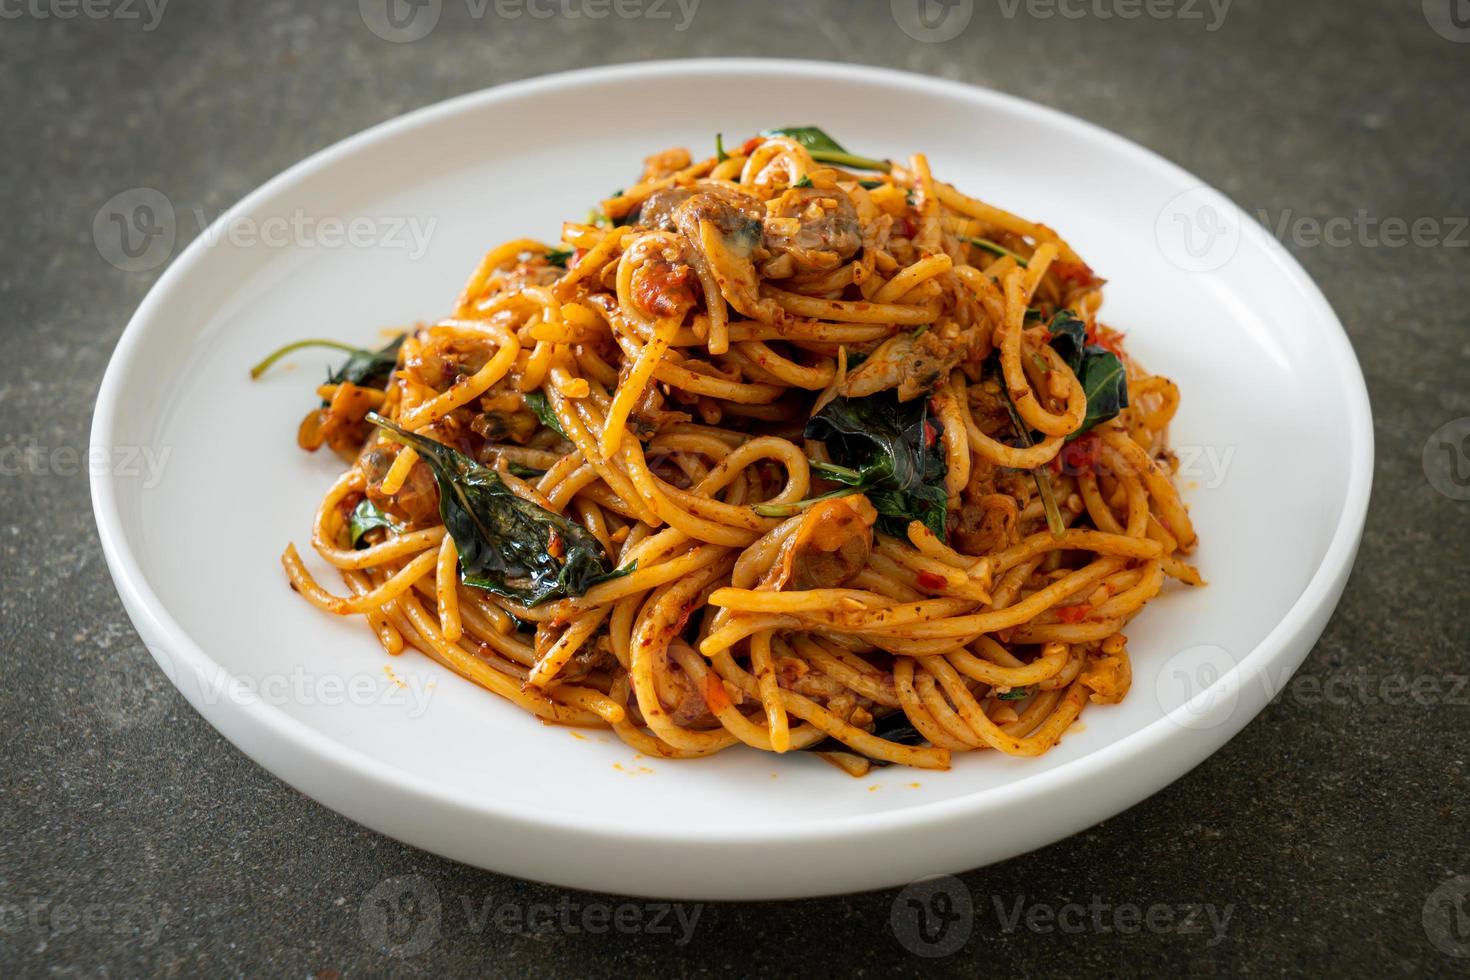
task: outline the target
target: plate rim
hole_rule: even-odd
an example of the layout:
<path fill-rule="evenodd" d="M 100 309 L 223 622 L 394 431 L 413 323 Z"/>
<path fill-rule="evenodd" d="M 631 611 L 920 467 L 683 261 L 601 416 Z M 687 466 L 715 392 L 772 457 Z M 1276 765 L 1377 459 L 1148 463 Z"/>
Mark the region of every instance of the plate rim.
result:
<path fill-rule="evenodd" d="M 814 818 L 798 824 L 705 829 L 697 825 L 653 834 L 634 827 L 600 824 L 587 812 L 536 815 L 372 759 L 366 753 L 320 732 L 276 706 L 259 701 L 232 705 L 227 699 L 212 707 L 287 742 L 315 765 L 330 766 L 374 790 L 410 795 L 418 800 L 540 830 L 575 832 L 606 843 L 669 842 L 743 847 L 778 842 L 848 842 L 897 829 L 922 830 L 1048 797 L 1085 777 L 1096 778 L 1156 751 L 1190 718 L 1198 725 L 1199 711 L 1186 705 L 1081 758 L 1004 786 L 887 811 Z M 977 85 L 898 70 L 851 63 L 763 58 L 695 58 L 598 66 L 528 78 L 466 93 L 401 114 L 329 145 L 265 181 L 222 215 L 172 262 L 145 295 L 110 355 L 93 414 L 88 449 L 108 451 L 115 441 L 122 387 L 157 309 L 208 258 L 208 244 L 219 227 L 302 180 L 384 140 L 447 117 L 538 94 L 614 80 L 695 74 L 794 74 L 933 92 L 1046 117 L 1050 123 L 1079 132 L 1199 187 L 1229 197 L 1174 162 L 1116 132 L 1057 109 Z M 1335 377 L 1342 378 L 1348 447 L 1347 480 L 1341 513 L 1321 562 L 1304 589 L 1264 638 L 1203 693 L 1215 695 L 1245 688 L 1315 628 L 1317 636 L 1335 607 L 1352 567 L 1366 519 L 1374 467 L 1374 437 L 1368 390 L 1344 325 L 1316 283 L 1281 243 L 1242 210 L 1242 238 L 1250 238 L 1283 278 L 1336 330 L 1324 331 Z M 105 467 L 93 467 L 90 476 L 93 507 L 103 551 L 117 590 L 152 656 L 205 720 L 238 748 L 272 773 L 278 772 L 243 743 L 246 733 L 224 727 L 185 692 L 138 621 L 142 616 L 167 643 L 173 669 L 218 670 L 234 676 L 186 632 L 153 589 L 129 543 L 118 500 L 116 475 Z M 1118 813 L 1178 778 L 1177 774 L 1107 810 Z M 1259 706 L 1202 757 L 1207 758 L 1259 713 Z M 365 823 L 369 819 L 330 807 Z"/>

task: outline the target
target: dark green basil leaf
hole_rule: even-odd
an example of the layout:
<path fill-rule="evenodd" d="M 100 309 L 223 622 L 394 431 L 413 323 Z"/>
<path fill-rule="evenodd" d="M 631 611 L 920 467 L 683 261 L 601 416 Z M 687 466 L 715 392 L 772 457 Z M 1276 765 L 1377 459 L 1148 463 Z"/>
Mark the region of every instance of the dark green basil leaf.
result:
<path fill-rule="evenodd" d="M 547 397 L 540 389 L 524 394 L 524 399 L 528 408 L 536 415 L 543 425 L 553 430 L 564 438 L 568 438 L 552 408 Z"/>
<path fill-rule="evenodd" d="M 909 521 L 920 520 L 942 540 L 947 539 L 947 497 L 943 485 L 947 466 L 937 442 L 938 424 L 931 421 L 927 398 L 900 403 L 892 390 L 856 399 L 836 398 L 806 424 L 804 437 L 824 442 L 834 464 L 817 463 L 812 468 L 820 476 L 861 490 L 880 514 L 879 529 L 897 537 L 906 538 Z"/>
<path fill-rule="evenodd" d="M 379 509 L 370 499 L 365 497 L 358 504 L 350 516 L 349 523 L 350 540 L 354 548 L 365 547 L 361 543 L 364 533 L 375 528 L 383 528 L 399 534 L 404 527 Z"/>
<path fill-rule="evenodd" d="M 632 567 L 614 571 L 595 537 L 578 524 L 516 495 L 495 471 L 444 444 L 407 431 L 371 412 L 368 421 L 386 430 L 395 439 L 415 449 L 434 474 L 440 497 L 440 515 L 459 552 L 461 580 L 466 584 L 529 605 L 582 594 L 597 583 L 632 572 Z"/>
<path fill-rule="evenodd" d="M 1114 417 L 1128 405 L 1126 370 L 1118 356 L 1100 346 L 1087 344 L 1086 323 L 1069 310 L 1061 310 L 1046 327 L 1051 336 L 1049 344 L 1068 365 L 1081 383 L 1087 398 L 1087 410 L 1082 426 L 1067 438 L 1074 441 L 1097 425 Z"/>
<path fill-rule="evenodd" d="M 1085 348 L 1081 373 L 1078 375 L 1087 398 L 1087 411 L 1082 427 L 1067 438 L 1069 442 L 1076 439 L 1097 425 L 1116 417 L 1129 403 L 1126 370 L 1120 359 L 1113 353 L 1097 346 Z"/>
<path fill-rule="evenodd" d="M 278 360 L 294 351 L 310 347 L 323 347 L 345 351 L 350 356 L 338 371 L 328 373 L 327 384 L 351 383 L 357 386 L 384 390 L 397 362 L 399 351 L 407 335 L 402 333 L 382 350 L 375 351 L 358 348 L 336 341 L 324 339 L 308 339 L 294 342 L 277 349 L 252 368 L 250 374 L 252 379 L 256 379 Z"/>
<path fill-rule="evenodd" d="M 892 166 L 891 162 L 851 154 L 820 128 L 814 126 L 773 128 L 764 130 L 759 134 L 764 137 L 784 136 L 792 139 L 807 149 L 814 160 L 852 168 L 888 172 Z"/>
<path fill-rule="evenodd" d="M 545 253 L 545 259 L 549 264 L 566 269 L 568 261 L 576 252 L 572 249 L 552 249 Z"/>
<path fill-rule="evenodd" d="M 1005 701 L 1023 700 L 1031 695 L 1031 689 L 1022 687 L 1024 688 L 1014 688 L 1004 693 L 997 695 L 997 699 Z"/>
<path fill-rule="evenodd" d="M 1085 349 L 1087 343 L 1085 322 L 1069 310 L 1061 310 L 1055 314 L 1046 329 L 1051 334 L 1050 345 L 1079 377 Z"/>
<path fill-rule="evenodd" d="M 389 377 L 396 366 L 400 349 L 407 335 L 401 334 L 379 351 L 356 350 L 337 371 L 329 376 L 328 383 L 335 384 L 350 383 L 358 387 L 386 389 Z"/>

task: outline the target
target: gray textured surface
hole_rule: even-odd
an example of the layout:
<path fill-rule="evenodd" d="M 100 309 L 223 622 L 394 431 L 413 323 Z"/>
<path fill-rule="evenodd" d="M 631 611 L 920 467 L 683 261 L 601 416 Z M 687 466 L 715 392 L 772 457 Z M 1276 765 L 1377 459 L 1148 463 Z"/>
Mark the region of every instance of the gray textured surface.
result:
<path fill-rule="evenodd" d="M 1138 972 L 1454 974 L 1470 969 L 1470 932 L 1448 932 L 1431 891 L 1470 869 L 1465 741 L 1470 732 L 1467 504 L 1433 490 L 1420 459 L 1427 440 L 1444 423 L 1470 415 L 1470 252 L 1454 218 L 1470 214 L 1470 126 L 1464 118 L 1470 47 L 1435 32 L 1417 0 L 1237 0 L 1215 32 L 1206 19 L 1103 19 L 1113 0 L 1070 4 L 1083 17 L 1038 17 L 1048 5 L 977 0 L 969 28 L 947 43 L 917 43 L 898 28 L 887 4 L 701 3 L 687 31 L 674 20 L 624 19 L 467 17 L 465 0 L 447 0 L 437 29 L 417 43 L 389 44 L 366 30 L 356 3 L 172 2 L 153 31 L 125 18 L 58 18 L 66 4 L 29 0 L 0 9 L 0 117 L 5 135 L 0 316 L 7 352 L 0 380 L 0 652 L 0 972 L 7 975 L 180 973 L 365 974 L 406 967 L 521 975 L 767 975 L 797 969 L 821 975 Z M 1390 247 L 1361 232 L 1347 245 L 1288 242 L 1340 312 L 1369 378 L 1379 443 L 1374 501 L 1355 577 L 1303 676 L 1352 681 L 1327 699 L 1297 685 L 1204 766 L 1142 805 L 1074 839 L 962 878 L 981 911 L 967 945 L 949 958 L 917 959 L 889 931 L 893 892 L 817 901 L 703 908 L 688 946 L 665 934 L 528 933 L 481 911 L 562 902 L 617 904 L 456 866 L 374 835 L 296 794 L 243 757 L 194 714 L 155 668 L 127 622 L 98 551 L 84 475 L 17 470 L 17 447 L 84 448 L 95 389 L 117 336 L 158 272 L 124 273 L 100 259 L 90 228 L 100 204 L 122 189 L 148 185 L 216 212 L 302 156 L 367 126 L 447 96 L 566 67 L 671 56 L 762 55 L 850 60 L 929 72 L 1014 92 L 1093 120 L 1157 150 L 1269 216 L 1435 218 L 1443 243 Z M 1207 904 L 1233 910 L 1226 933 L 1103 932 L 1087 916 L 1080 932 L 1006 931 L 993 904 L 1027 907 Z M 397 875 L 418 875 L 442 900 L 441 924 L 419 956 L 393 960 L 371 943 L 374 888 Z M 1397 703 L 1391 685 L 1417 679 L 1425 696 Z"/>

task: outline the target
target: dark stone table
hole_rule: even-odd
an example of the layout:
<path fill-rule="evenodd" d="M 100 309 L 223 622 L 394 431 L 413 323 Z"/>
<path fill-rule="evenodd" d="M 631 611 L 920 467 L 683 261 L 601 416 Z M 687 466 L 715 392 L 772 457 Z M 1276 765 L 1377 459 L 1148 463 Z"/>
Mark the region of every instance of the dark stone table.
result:
<path fill-rule="evenodd" d="M 383 1 L 217 3 L 146 0 L 5 0 L 0 5 L 0 129 L 5 137 L 0 315 L 5 343 L 0 402 L 0 975 L 354 975 L 411 969 L 513 975 L 1038 975 L 1170 973 L 1465 974 L 1470 964 L 1469 858 L 1470 617 L 1469 444 L 1424 448 L 1440 427 L 1470 415 L 1470 120 L 1470 9 L 1456 0 L 977 0 L 936 4 L 926 28 L 913 1 L 854 3 L 639 0 L 445 0 L 435 29 L 413 44 L 384 41 Z M 1009 91 L 1093 120 L 1179 161 L 1275 228 L 1336 305 L 1364 365 L 1375 409 L 1378 458 L 1374 498 L 1356 575 L 1300 678 L 1233 742 L 1186 778 L 1108 823 L 1031 855 L 962 876 L 976 909 L 969 941 L 950 956 L 890 927 L 896 892 L 811 901 L 672 909 L 559 890 L 457 866 L 370 833 L 301 796 L 246 759 L 197 717 L 156 669 L 128 623 L 98 550 L 86 480 L 71 454 L 84 450 L 95 391 L 117 336 L 159 271 L 125 273 L 98 255 L 93 216 L 117 192 L 146 185 L 215 214 L 297 159 L 369 125 L 458 93 L 569 67 L 653 58 L 730 55 L 805 57 L 901 67 Z M 405 888 L 441 904 L 395 933 L 374 909 Z"/>

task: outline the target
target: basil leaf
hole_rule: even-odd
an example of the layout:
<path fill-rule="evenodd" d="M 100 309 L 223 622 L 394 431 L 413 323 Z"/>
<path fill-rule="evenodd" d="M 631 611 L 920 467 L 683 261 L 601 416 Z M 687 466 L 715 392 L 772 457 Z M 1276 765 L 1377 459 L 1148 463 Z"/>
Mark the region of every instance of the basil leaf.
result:
<path fill-rule="evenodd" d="M 1087 343 L 1085 322 L 1069 310 L 1061 310 L 1055 314 L 1046 329 L 1051 335 L 1050 345 L 1079 377 Z"/>
<path fill-rule="evenodd" d="M 545 253 L 544 257 L 549 264 L 566 269 L 568 261 L 576 252 L 572 249 L 552 249 Z"/>
<path fill-rule="evenodd" d="M 523 397 L 528 408 L 534 413 L 544 426 L 553 430 L 564 438 L 570 439 L 562 428 L 560 422 L 550 405 L 547 397 L 543 391 L 536 390 L 526 393 Z"/>
<path fill-rule="evenodd" d="M 900 403 L 892 390 L 857 399 L 836 398 L 806 424 L 804 437 L 824 442 L 835 464 L 815 463 L 812 468 L 827 479 L 862 490 L 879 514 L 879 529 L 905 539 L 909 522 L 919 520 L 942 540 L 947 540 L 947 496 L 943 487 L 946 465 L 937 441 L 938 424 L 931 422 L 927 398 Z"/>
<path fill-rule="evenodd" d="M 375 505 L 371 499 L 365 497 L 360 501 L 351 514 L 348 525 L 351 543 L 354 548 L 365 547 L 360 543 L 366 532 L 375 528 L 383 528 L 399 534 L 403 529 L 403 525 L 391 518 Z"/>
<path fill-rule="evenodd" d="M 386 389 L 389 377 L 397 364 L 399 352 L 407 334 L 401 334 L 379 351 L 356 350 L 338 370 L 329 376 L 328 383 L 335 384 L 350 383 L 358 387 Z"/>
<path fill-rule="evenodd" d="M 401 334 L 382 349 L 377 351 L 358 348 L 336 341 L 324 339 L 308 339 L 294 342 L 277 349 L 252 368 L 250 374 L 252 379 L 258 378 L 276 362 L 294 351 L 310 347 L 325 347 L 345 351 L 350 355 L 342 367 L 328 375 L 328 385 L 349 382 L 357 386 L 384 390 L 397 362 L 399 351 L 408 334 Z"/>
<path fill-rule="evenodd" d="M 375 413 L 368 413 L 368 421 L 386 430 L 393 438 L 415 449 L 432 471 L 439 489 L 441 519 L 458 548 L 462 583 L 532 606 L 554 599 L 580 595 L 599 582 L 630 573 L 633 567 L 614 571 L 595 537 L 582 526 L 516 495 L 493 470 L 446 445 L 405 430 Z"/>
<path fill-rule="evenodd" d="M 1087 410 L 1083 425 L 1067 438 L 1069 442 L 1081 436 L 1097 425 L 1116 417 L 1129 403 L 1126 370 L 1120 359 L 1113 353 L 1097 346 L 1085 348 L 1081 372 L 1078 376 L 1087 398 Z"/>
<path fill-rule="evenodd" d="M 892 167 L 891 162 L 851 154 L 823 130 L 814 126 L 772 128 L 764 130 L 759 134 L 763 137 L 788 137 L 806 148 L 814 160 L 852 168 L 888 172 Z"/>
<path fill-rule="evenodd" d="M 1031 695 L 1030 688 L 1014 688 L 1004 693 L 996 695 L 998 700 L 1006 701 L 1023 700 Z"/>
<path fill-rule="evenodd" d="M 1126 369 L 1116 354 L 1098 345 L 1087 345 L 1086 323 L 1069 310 L 1062 310 L 1055 315 L 1047 328 L 1052 337 L 1049 344 L 1069 366 L 1082 385 L 1087 399 L 1087 410 L 1082 426 L 1066 439 L 1070 442 L 1085 434 L 1097 425 L 1114 417 L 1128 405 Z"/>

